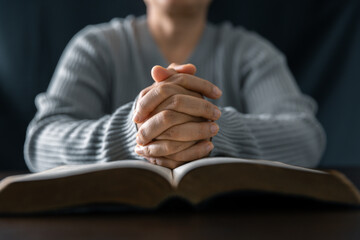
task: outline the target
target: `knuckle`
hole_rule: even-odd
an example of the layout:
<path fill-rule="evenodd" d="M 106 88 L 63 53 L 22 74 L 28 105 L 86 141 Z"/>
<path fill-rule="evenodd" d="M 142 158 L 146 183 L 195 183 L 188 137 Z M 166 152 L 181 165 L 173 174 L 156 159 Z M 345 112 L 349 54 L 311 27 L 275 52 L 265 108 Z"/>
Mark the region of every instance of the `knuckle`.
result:
<path fill-rule="evenodd" d="M 168 129 L 161 134 L 161 135 L 163 139 L 168 139 L 170 140 L 175 138 L 177 134 L 176 132 L 177 131 L 172 128 L 170 128 Z"/>
<path fill-rule="evenodd" d="M 173 111 L 167 110 L 165 110 L 161 112 L 161 119 L 163 124 L 166 125 L 170 124 L 173 120 L 174 119 L 174 115 Z"/>
<path fill-rule="evenodd" d="M 172 109 L 179 109 L 181 105 L 183 100 L 182 100 L 181 96 L 177 95 L 173 95 L 175 96 L 172 96 L 171 100 L 171 104 L 170 105 Z"/>
<path fill-rule="evenodd" d="M 187 75 L 188 74 L 181 73 L 176 74 L 179 76 L 177 76 L 179 80 L 180 81 L 184 81 Z"/>
<path fill-rule="evenodd" d="M 169 84 L 161 84 L 154 90 L 156 91 L 156 95 L 162 97 L 162 98 L 166 98 L 169 94 L 170 92 L 170 88 Z"/>
<path fill-rule="evenodd" d="M 178 73 L 172 76 L 172 82 L 178 84 L 176 85 L 184 86 L 184 84 L 186 80 L 186 75 L 182 73 Z"/>
<path fill-rule="evenodd" d="M 147 109 L 147 105 L 145 101 L 143 99 L 139 99 L 137 106 L 138 104 L 137 108 L 137 112 L 138 111 L 146 110 Z"/>
<path fill-rule="evenodd" d="M 139 99 L 145 96 L 147 92 L 149 92 L 151 89 L 151 87 L 150 87 L 143 89 L 139 94 Z"/>
<path fill-rule="evenodd" d="M 207 115 L 212 115 L 213 110 L 213 106 L 208 102 L 204 102 L 203 107 L 204 113 Z"/>
<path fill-rule="evenodd" d="M 170 147 L 169 143 L 164 143 L 162 146 L 163 155 L 168 155 L 168 154 L 171 150 L 171 145 Z"/>
<path fill-rule="evenodd" d="M 177 133 L 174 128 L 172 128 L 168 129 L 165 133 L 166 137 L 167 137 L 171 139 L 175 138 L 177 135 Z"/>
<path fill-rule="evenodd" d="M 177 83 L 181 83 L 179 82 L 183 81 L 184 77 L 184 74 L 182 73 L 178 73 L 174 75 L 173 76 L 173 77 L 176 82 Z"/>
<path fill-rule="evenodd" d="M 141 139 L 142 140 L 146 140 L 147 134 L 146 130 L 144 129 L 140 129 L 139 128 L 138 135 Z"/>
<path fill-rule="evenodd" d="M 139 95 L 140 95 L 140 98 L 144 96 L 146 92 L 145 88 L 144 90 L 141 91 Z"/>
<path fill-rule="evenodd" d="M 151 148 L 149 147 L 144 147 L 143 150 L 145 156 L 152 156 L 153 155 L 152 152 L 153 152 Z"/>

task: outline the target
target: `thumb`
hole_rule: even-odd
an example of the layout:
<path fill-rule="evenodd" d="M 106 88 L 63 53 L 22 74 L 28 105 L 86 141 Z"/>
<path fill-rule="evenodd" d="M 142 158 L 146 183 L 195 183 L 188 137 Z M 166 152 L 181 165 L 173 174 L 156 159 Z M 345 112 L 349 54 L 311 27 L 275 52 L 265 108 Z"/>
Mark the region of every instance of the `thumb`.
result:
<path fill-rule="evenodd" d="M 171 63 L 168 67 L 168 69 L 173 69 L 178 73 L 183 73 L 193 75 L 195 74 L 197 69 L 196 69 L 195 65 L 191 64 L 185 64 L 179 65 L 175 63 Z"/>
<path fill-rule="evenodd" d="M 177 73 L 174 69 L 166 69 L 158 65 L 157 65 L 153 67 L 151 71 L 151 75 L 154 80 L 154 81 L 159 82 L 166 80 L 168 78 L 173 75 Z"/>
<path fill-rule="evenodd" d="M 165 80 L 171 76 L 177 73 L 182 73 L 194 75 L 196 72 L 196 67 L 192 64 L 188 64 L 178 65 L 174 63 L 171 63 L 167 69 L 166 69 L 158 65 L 153 67 L 151 71 L 152 78 L 157 82 L 160 82 Z"/>

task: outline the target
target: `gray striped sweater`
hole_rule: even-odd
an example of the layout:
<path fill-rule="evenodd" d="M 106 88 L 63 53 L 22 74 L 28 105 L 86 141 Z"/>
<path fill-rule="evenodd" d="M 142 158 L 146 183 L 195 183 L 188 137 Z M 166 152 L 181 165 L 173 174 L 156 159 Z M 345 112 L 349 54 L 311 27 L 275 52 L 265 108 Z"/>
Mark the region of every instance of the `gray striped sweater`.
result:
<path fill-rule="evenodd" d="M 60 60 L 47 91 L 38 95 L 35 101 L 38 111 L 28 128 L 24 151 L 26 162 L 31 171 L 39 171 L 66 164 L 76 164 L 95 163 L 125 159 L 135 159 L 144 160 L 134 152 L 136 128 L 132 120 L 134 101 L 141 90 L 153 83 L 150 73 L 151 68 L 155 65 L 167 66 L 169 64 L 159 50 L 147 27 L 146 16 L 137 18 L 115 19 L 107 23 L 87 27 L 76 35 L 67 46 Z M 211 156 L 228 156 L 255 159 L 268 159 L 311 168 L 318 164 L 325 146 L 325 134 L 314 116 L 316 105 L 313 100 L 300 92 L 287 66 L 284 56 L 269 43 L 256 34 L 226 23 L 218 26 L 207 24 L 203 34 L 188 62 L 195 64 L 198 70 L 196 75 L 214 83 L 222 89 L 223 95 L 220 99 L 211 101 L 220 107 L 223 116 L 217 121 L 220 128 L 219 132 L 213 139 L 214 147 Z"/>

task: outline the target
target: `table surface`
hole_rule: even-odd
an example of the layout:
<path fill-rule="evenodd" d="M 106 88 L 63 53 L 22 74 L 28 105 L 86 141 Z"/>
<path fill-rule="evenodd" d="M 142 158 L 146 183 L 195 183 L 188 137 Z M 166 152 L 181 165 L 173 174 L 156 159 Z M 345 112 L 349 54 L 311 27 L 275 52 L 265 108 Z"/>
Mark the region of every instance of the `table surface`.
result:
<path fill-rule="evenodd" d="M 291 239 L 360 239 L 360 208 L 348 207 L 327 204 L 301 199 L 295 199 L 276 196 L 235 196 L 230 200 L 224 199 L 207 203 L 203 206 L 194 208 L 180 202 L 173 201 L 157 210 L 147 212 L 141 211 L 104 211 L 88 213 L 56 214 L 32 216 L 0 216 L 0 239 L 129 239 L 137 238 L 146 239 Z M 360 167 L 338 169 L 344 173 L 360 188 Z M 0 179 L 6 176 L 14 174 L 14 172 L 4 172 L 0 174 Z"/>

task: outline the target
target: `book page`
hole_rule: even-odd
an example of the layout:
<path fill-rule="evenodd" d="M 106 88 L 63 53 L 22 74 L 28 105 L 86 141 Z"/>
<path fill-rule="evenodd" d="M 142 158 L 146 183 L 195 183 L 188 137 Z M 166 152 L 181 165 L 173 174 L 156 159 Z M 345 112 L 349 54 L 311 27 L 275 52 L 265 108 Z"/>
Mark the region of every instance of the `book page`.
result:
<path fill-rule="evenodd" d="M 172 181 L 173 186 L 178 186 L 179 183 L 184 176 L 193 169 L 211 165 L 231 163 L 248 164 L 254 164 L 272 166 L 283 168 L 292 169 L 301 171 L 317 173 L 324 174 L 330 174 L 326 172 L 318 170 L 311 169 L 290 165 L 283 163 L 275 161 L 263 160 L 252 160 L 236 158 L 224 157 L 214 157 L 212 158 L 205 158 L 190 162 L 179 167 L 173 170 L 173 183 Z"/>
<path fill-rule="evenodd" d="M 0 182 L 0 189 L 9 182 L 18 182 L 31 181 L 53 179 L 76 175 L 93 172 L 103 171 L 111 169 L 123 168 L 124 169 L 128 168 L 135 169 L 143 169 L 148 170 L 154 172 L 158 174 L 169 182 L 172 183 L 172 171 L 169 169 L 164 167 L 153 165 L 147 162 L 139 160 L 118 160 L 118 161 L 99 163 L 95 164 L 75 165 L 67 165 L 61 166 L 41 172 L 37 173 L 27 174 L 12 176 L 6 178 Z"/>

